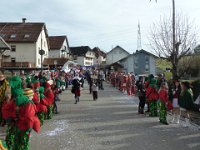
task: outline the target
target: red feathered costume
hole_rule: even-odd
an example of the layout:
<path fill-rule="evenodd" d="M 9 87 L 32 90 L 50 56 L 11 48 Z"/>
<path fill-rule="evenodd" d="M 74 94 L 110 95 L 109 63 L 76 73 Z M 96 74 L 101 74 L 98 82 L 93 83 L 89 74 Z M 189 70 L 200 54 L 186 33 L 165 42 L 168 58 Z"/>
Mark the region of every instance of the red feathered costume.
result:
<path fill-rule="evenodd" d="M 47 108 L 46 107 L 41 101 L 39 98 L 39 95 L 35 92 L 34 91 L 33 102 L 34 102 L 36 106 L 37 112 L 47 112 Z"/>
<path fill-rule="evenodd" d="M 40 122 L 37 116 L 36 115 L 36 110 L 37 110 L 35 105 L 31 103 L 26 104 L 24 105 L 16 106 L 15 102 L 12 99 L 11 101 L 4 103 L 2 111 L 3 117 L 6 121 L 8 119 L 15 120 L 15 123 L 18 128 L 23 131 L 30 129 L 34 129 L 37 132 L 41 131 L 40 130 Z"/>

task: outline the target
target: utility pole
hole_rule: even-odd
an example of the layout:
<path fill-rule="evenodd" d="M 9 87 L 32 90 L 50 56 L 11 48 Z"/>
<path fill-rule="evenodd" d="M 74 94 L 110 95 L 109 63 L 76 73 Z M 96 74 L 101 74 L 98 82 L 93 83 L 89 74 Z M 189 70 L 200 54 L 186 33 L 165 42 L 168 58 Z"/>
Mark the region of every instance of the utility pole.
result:
<path fill-rule="evenodd" d="M 175 64 L 176 66 L 176 57 L 175 59 L 176 55 L 176 48 L 175 50 L 176 45 L 176 41 L 175 37 L 176 39 L 175 26 L 175 2 L 176 1 L 172 0 L 172 30 L 173 34 L 172 32 L 173 36 L 172 34 L 173 38 L 173 45 L 172 49 L 173 47 L 172 53 L 173 51 L 173 73 L 174 71 L 173 75 L 177 75 L 177 70 L 174 68 L 176 68 Z"/>
<path fill-rule="evenodd" d="M 174 78 L 177 74 L 177 68 L 176 64 L 177 58 L 175 57 L 177 57 L 176 42 L 176 32 L 175 34 L 176 29 L 175 12 L 175 0 L 172 0 L 172 57 L 173 61 L 172 65 L 173 69 L 172 67 L 173 71 L 173 76 Z M 158 1 L 156 0 L 155 0 L 156 2 Z M 151 0 L 150 1 L 151 3 Z"/>

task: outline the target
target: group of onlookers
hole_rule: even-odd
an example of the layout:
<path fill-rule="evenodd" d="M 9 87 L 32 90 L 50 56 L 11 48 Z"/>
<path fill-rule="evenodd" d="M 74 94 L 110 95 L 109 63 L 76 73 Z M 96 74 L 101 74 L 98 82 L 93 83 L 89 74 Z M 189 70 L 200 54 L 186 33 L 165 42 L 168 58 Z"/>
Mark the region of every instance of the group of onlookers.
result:
<path fill-rule="evenodd" d="M 180 123 L 180 116 L 184 116 L 186 124 L 184 125 L 189 126 L 190 115 L 191 111 L 195 111 L 200 112 L 200 105 L 194 103 L 193 94 L 189 81 L 181 81 L 176 79 L 168 81 L 166 80 L 164 75 L 160 74 L 155 78 L 151 73 L 148 77 L 144 76 L 138 76 L 131 73 L 126 74 L 122 72 L 112 72 L 109 77 L 109 80 L 113 86 L 119 88 L 119 90 L 130 95 L 137 95 L 139 99 L 138 112 L 139 114 L 143 114 L 148 112 L 150 117 L 159 117 L 160 122 L 167 125 L 169 123 L 167 120 L 167 111 L 172 111 L 172 118 L 171 123 Z M 147 105 L 147 109 L 148 110 L 144 111 L 145 105 Z"/>

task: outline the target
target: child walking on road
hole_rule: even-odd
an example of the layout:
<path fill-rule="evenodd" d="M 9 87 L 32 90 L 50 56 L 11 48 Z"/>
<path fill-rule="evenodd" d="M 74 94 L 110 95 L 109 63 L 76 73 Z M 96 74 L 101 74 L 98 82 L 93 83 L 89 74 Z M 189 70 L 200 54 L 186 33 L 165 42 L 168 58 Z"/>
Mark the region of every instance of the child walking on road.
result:
<path fill-rule="evenodd" d="M 98 87 L 96 83 L 94 82 L 92 86 L 93 98 L 93 99 L 95 102 L 98 98 Z"/>

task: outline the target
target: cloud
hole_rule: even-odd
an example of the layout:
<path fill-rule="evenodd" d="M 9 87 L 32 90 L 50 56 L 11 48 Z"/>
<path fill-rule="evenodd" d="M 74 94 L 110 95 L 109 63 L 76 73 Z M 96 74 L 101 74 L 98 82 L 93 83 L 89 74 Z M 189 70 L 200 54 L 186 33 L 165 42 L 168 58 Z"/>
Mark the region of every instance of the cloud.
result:
<path fill-rule="evenodd" d="M 0 19 L 2 21 L 10 21 L 14 22 L 21 21 L 21 18 L 26 17 L 29 22 L 45 22 L 49 33 L 49 35 L 67 35 L 70 46 L 76 46 L 87 45 L 92 47 L 97 46 L 107 51 L 111 50 L 113 46 L 119 45 L 128 51 L 133 52 L 137 47 L 137 31 L 138 21 L 141 23 L 142 47 L 148 50 L 148 39 L 147 39 L 151 25 L 158 20 L 162 15 L 169 16 L 171 13 L 172 7 L 171 1 L 158 0 L 158 2 L 149 2 L 149 0 L 78 0 L 16 0 L 12 0 L 12 2 L 5 0 L 1 4 L 2 8 L 0 11 L 1 14 Z M 199 11 L 198 7 L 200 3 L 199 0 L 193 0 L 193 2 L 188 1 L 176 0 L 176 9 L 192 17 L 196 18 L 197 22 L 200 22 Z"/>

